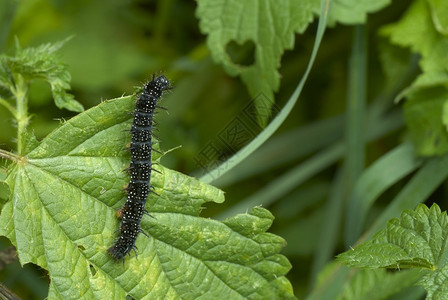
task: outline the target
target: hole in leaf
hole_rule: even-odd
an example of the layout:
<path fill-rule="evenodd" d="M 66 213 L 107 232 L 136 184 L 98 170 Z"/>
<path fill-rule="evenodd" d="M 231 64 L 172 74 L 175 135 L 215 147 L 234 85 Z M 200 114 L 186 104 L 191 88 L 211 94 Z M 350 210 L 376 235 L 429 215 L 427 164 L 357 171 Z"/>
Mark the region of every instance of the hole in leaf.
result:
<path fill-rule="evenodd" d="M 226 51 L 229 56 L 234 64 L 245 66 L 249 66 L 255 63 L 255 44 L 253 41 L 249 40 L 241 44 L 238 43 L 232 40 L 232 41 L 228 42 L 226 46 Z"/>
<path fill-rule="evenodd" d="M 94 276 L 95 276 L 97 272 L 96 268 L 92 265 L 90 263 L 89 265 L 90 271 L 93 277 Z"/>
<path fill-rule="evenodd" d="M 77 245 L 77 246 L 80 251 L 84 251 L 87 249 L 82 245 Z"/>

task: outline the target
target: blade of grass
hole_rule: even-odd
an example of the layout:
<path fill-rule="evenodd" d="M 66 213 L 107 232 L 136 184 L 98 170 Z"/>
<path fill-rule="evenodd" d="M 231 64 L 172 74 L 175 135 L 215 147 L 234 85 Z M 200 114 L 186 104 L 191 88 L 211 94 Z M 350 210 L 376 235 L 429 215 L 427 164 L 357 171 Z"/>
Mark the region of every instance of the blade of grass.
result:
<path fill-rule="evenodd" d="M 331 0 L 321 0 L 321 12 L 316 36 L 316 40 L 313 49 L 307 68 L 303 76 L 295 90 L 286 104 L 276 117 L 270 123 L 258 136 L 247 145 L 230 158 L 215 169 L 201 177 L 200 180 L 206 183 L 211 183 L 237 165 L 262 145 L 280 126 L 288 116 L 297 101 L 300 94 L 311 70 L 311 68 L 314 62 L 324 34 L 328 17 L 328 12 Z"/>
<path fill-rule="evenodd" d="M 402 211 L 406 209 L 413 209 L 420 203 L 425 202 L 428 197 L 436 190 L 438 186 L 446 180 L 448 176 L 448 155 L 438 157 L 434 157 L 427 160 L 419 170 L 406 185 L 376 220 L 373 224 L 357 243 L 369 238 L 376 232 L 386 226 L 387 221 L 395 217 L 399 217 Z"/>
<path fill-rule="evenodd" d="M 319 272 L 331 258 L 337 243 L 337 238 L 342 218 L 344 212 L 345 200 L 357 181 L 364 167 L 365 154 L 364 151 L 366 140 L 366 106 L 367 56 L 367 50 L 366 25 L 358 25 L 354 27 L 352 46 L 352 51 L 349 63 L 349 70 L 345 133 L 345 150 L 344 168 L 340 170 L 325 207 L 325 222 L 322 226 L 319 241 L 312 266 L 311 281 L 314 282 Z M 371 112 L 376 112 L 373 108 Z"/>
<path fill-rule="evenodd" d="M 310 291 L 314 285 L 318 274 L 332 257 L 334 249 L 339 237 L 340 228 L 342 217 L 342 212 L 345 195 L 345 190 L 344 181 L 345 179 L 344 166 L 339 171 L 332 185 L 327 202 L 325 206 L 324 217 L 325 223 L 320 230 L 318 243 L 314 254 L 311 275 L 311 281 L 309 287 Z"/>
<path fill-rule="evenodd" d="M 221 220 L 239 213 L 243 213 L 247 211 L 252 207 L 259 205 L 267 206 L 275 202 L 291 190 L 330 165 L 332 164 L 340 158 L 344 150 L 343 143 L 338 143 L 321 151 L 303 163 L 295 167 L 278 178 L 262 189 L 235 205 L 225 210 L 213 218 Z"/>
<path fill-rule="evenodd" d="M 404 143 L 384 155 L 368 168 L 364 171 L 356 185 L 352 194 L 349 199 L 346 219 L 345 232 L 345 237 L 346 245 L 353 245 L 359 237 L 364 225 L 367 213 L 374 202 L 384 191 L 407 175 L 414 171 L 420 166 L 422 161 L 414 157 L 414 149 L 411 143 Z"/>
<path fill-rule="evenodd" d="M 366 86 L 367 68 L 366 64 L 367 50 L 366 25 L 358 25 L 354 27 L 352 46 L 352 51 L 349 63 L 349 68 L 348 87 L 345 130 L 345 148 L 344 167 L 340 171 L 325 208 L 325 221 L 322 227 L 319 243 L 316 249 L 318 249 L 314 258 L 311 277 L 311 281 L 315 280 L 319 272 L 330 259 L 337 242 L 337 235 L 341 226 L 342 215 L 344 214 L 345 200 L 354 187 L 364 167 L 366 135 Z"/>
<path fill-rule="evenodd" d="M 227 209 L 214 217 L 218 219 L 223 219 L 238 213 L 243 213 L 252 207 L 258 205 L 262 205 L 266 206 L 276 202 L 293 189 L 316 174 L 334 163 L 344 155 L 345 151 L 344 143 L 340 142 L 329 146 L 301 164 L 293 168 L 265 187 L 237 204 Z M 382 136 L 402 126 L 403 122 L 401 114 L 393 113 L 383 120 L 379 121 L 377 125 L 372 127 L 367 135 L 369 140 L 372 140 Z"/>
<path fill-rule="evenodd" d="M 346 122 L 345 135 L 346 150 L 345 155 L 346 185 L 348 191 L 352 190 L 364 167 L 364 161 L 365 157 L 364 153 L 365 141 L 365 125 L 366 87 L 366 54 L 367 50 L 366 45 L 366 32 L 365 25 L 355 25 L 353 36 L 352 51 L 349 64 L 349 73 Z"/>
<path fill-rule="evenodd" d="M 11 27 L 17 7 L 19 2 L 17 1 L 1 1 L 0 6 L 0 52 L 4 52 L 10 32 Z"/>
<path fill-rule="evenodd" d="M 316 288 L 304 299 L 309 300 L 332 300 L 337 299 L 337 295 L 339 295 L 343 289 L 345 281 L 347 283 L 348 278 L 353 275 L 354 271 L 346 267 L 339 265 L 334 265 L 329 266 L 332 269 L 324 271 L 322 276 L 325 276 L 325 278 L 321 278 L 318 283 Z"/>
<path fill-rule="evenodd" d="M 332 118 L 318 121 L 306 126 L 294 129 L 279 135 L 277 135 L 268 140 L 264 145 L 234 168 L 221 177 L 214 181 L 214 185 L 221 188 L 235 183 L 241 181 L 250 177 L 286 164 L 289 162 L 311 154 L 341 138 L 343 123 L 343 116 L 338 116 Z M 296 147 L 297 143 L 301 143 L 301 147 Z"/>
<path fill-rule="evenodd" d="M 307 211 L 320 204 L 329 192 L 331 185 L 327 181 L 319 180 L 296 190 L 283 197 L 281 202 L 279 202 L 275 209 L 275 217 L 279 219 L 285 220 L 289 220 L 296 219 L 298 215 L 303 214 Z M 302 199 L 302 201 L 297 201 L 297 199 Z"/>

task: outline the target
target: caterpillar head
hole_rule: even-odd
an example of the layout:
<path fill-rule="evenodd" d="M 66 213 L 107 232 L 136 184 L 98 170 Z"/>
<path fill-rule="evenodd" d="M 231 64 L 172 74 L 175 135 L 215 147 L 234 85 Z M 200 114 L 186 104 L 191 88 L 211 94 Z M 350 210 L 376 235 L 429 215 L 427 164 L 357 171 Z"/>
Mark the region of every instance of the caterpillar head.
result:
<path fill-rule="evenodd" d="M 144 87 L 143 92 L 149 94 L 158 94 L 159 97 L 162 93 L 162 92 L 171 88 L 169 80 L 163 75 L 157 77 L 155 77 L 149 82 L 144 85 Z"/>

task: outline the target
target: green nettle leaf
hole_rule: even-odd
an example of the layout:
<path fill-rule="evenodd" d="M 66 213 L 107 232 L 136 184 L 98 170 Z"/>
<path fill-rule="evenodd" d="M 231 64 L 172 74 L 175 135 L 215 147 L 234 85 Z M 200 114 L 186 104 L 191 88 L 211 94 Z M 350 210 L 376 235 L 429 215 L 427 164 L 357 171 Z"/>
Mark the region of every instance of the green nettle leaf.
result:
<path fill-rule="evenodd" d="M 420 65 L 424 72 L 436 71 L 437 70 L 448 72 L 448 58 L 446 54 L 448 43 L 448 36 L 439 32 L 434 24 L 434 19 L 435 15 L 432 13 L 436 10 L 440 10 L 437 5 L 444 6 L 443 1 L 432 1 L 433 4 L 431 8 L 428 5 L 428 1 L 424 0 L 415 0 L 400 21 L 394 24 L 386 26 L 382 30 L 382 34 L 389 37 L 390 41 L 394 44 L 404 47 L 410 47 L 413 52 L 417 52 L 421 54 L 421 58 Z"/>
<path fill-rule="evenodd" d="M 354 249 L 343 253 L 338 256 L 338 260 L 348 267 L 369 268 L 414 268 L 425 270 L 419 275 L 424 278 L 419 282 L 428 292 L 428 299 L 444 299 L 448 298 L 447 279 L 447 259 L 446 246 L 448 235 L 448 217 L 446 212 L 441 212 L 439 207 L 435 203 L 430 209 L 421 203 L 415 211 L 405 210 L 399 219 L 395 218 L 388 222 L 386 229 L 380 231 L 369 241 L 362 243 Z"/>
<path fill-rule="evenodd" d="M 448 33 L 448 2 L 443 0 L 426 0 L 430 7 L 433 20 L 434 24 L 437 30 L 441 33 L 447 35 Z"/>
<path fill-rule="evenodd" d="M 10 194 L 8 186 L 5 182 L 6 176 L 6 170 L 5 170 L 2 168 L 0 168 L 0 211 L 3 206 L 4 202 L 5 204 Z"/>
<path fill-rule="evenodd" d="M 263 93 L 264 97 L 256 97 L 255 104 L 260 124 L 265 125 L 270 115 L 270 110 L 274 100 L 274 92 L 278 89 L 280 81 L 278 70 L 280 63 L 280 58 L 285 49 L 293 49 L 295 32 L 302 33 L 313 19 L 313 10 L 312 3 L 303 2 L 299 4 L 289 0 L 285 1 L 272 0 L 262 1 L 252 0 L 248 1 L 232 0 L 197 0 L 198 6 L 196 14 L 200 20 L 200 29 L 204 34 L 208 34 L 207 43 L 213 58 L 216 62 L 222 64 L 227 73 L 233 76 L 239 75 L 247 86 L 252 97 Z M 240 47 L 242 52 L 250 52 L 245 54 L 249 63 L 241 64 L 231 58 L 231 49 Z M 319 3 L 316 3 L 315 11 L 319 9 Z"/>
<path fill-rule="evenodd" d="M 439 86 L 434 87 L 416 91 L 416 92 L 408 95 L 404 107 L 404 114 L 406 122 L 411 133 L 410 137 L 415 145 L 418 152 L 422 155 L 442 155 L 448 152 L 448 145 L 447 116 L 445 116 L 444 109 L 448 102 L 448 90 Z"/>
<path fill-rule="evenodd" d="M 7 90 L 14 89 L 16 78 L 16 74 L 20 74 L 27 82 L 37 79 L 45 80 L 50 84 L 53 97 L 58 108 L 64 108 L 72 111 L 79 112 L 84 110 L 82 104 L 75 100 L 73 96 L 65 91 L 70 89 L 70 81 L 71 77 L 66 66 L 59 62 L 55 53 L 58 50 L 63 46 L 66 41 L 61 42 L 52 44 L 48 43 L 37 47 L 32 47 L 23 49 L 17 44 L 16 54 L 12 57 L 4 55 L 0 55 L 0 86 Z"/>
<path fill-rule="evenodd" d="M 334 24 L 335 22 L 339 22 L 345 24 L 358 24 L 365 23 L 367 19 L 367 14 L 370 13 L 376 12 L 390 4 L 392 0 L 381 0 L 377 1 L 363 0 L 333 0 L 331 3 L 331 8 L 329 18 L 329 24 Z"/>
<path fill-rule="evenodd" d="M 242 80 L 247 86 L 250 94 L 254 99 L 259 123 L 265 125 L 270 116 L 270 111 L 274 101 L 274 92 L 278 90 L 280 83 L 280 76 L 277 70 L 280 66 L 281 57 L 284 51 L 293 48 L 296 33 L 303 33 L 307 27 L 314 19 L 314 15 L 320 12 L 321 0 L 294 1 L 290 0 L 268 0 L 264 1 L 252 0 L 197 0 L 198 7 L 196 13 L 200 21 L 200 28 L 203 33 L 208 35 L 207 44 L 214 61 L 222 65 L 228 74 L 235 76 L 241 76 Z M 329 23 L 341 22 L 348 24 L 362 23 L 366 21 L 367 13 L 377 11 L 389 4 L 390 0 L 371 1 L 367 0 L 336 0 L 331 3 Z M 257 97 L 260 93 L 264 97 Z"/>
<path fill-rule="evenodd" d="M 424 287 L 427 292 L 427 300 L 438 299 L 448 299 L 448 264 L 445 264 L 444 266 L 432 272 L 427 274 L 421 279 L 420 284 Z"/>
<path fill-rule="evenodd" d="M 140 235 L 136 242 L 138 257 L 131 255 L 123 263 L 115 261 L 105 252 L 114 242 L 118 234 L 119 221 L 115 212 L 124 205 L 125 197 L 123 189 L 129 179 L 124 169 L 128 166 L 130 155 L 124 148 L 131 138 L 126 132 L 131 126 L 131 116 L 125 112 L 133 108 L 134 97 L 124 97 L 105 102 L 69 120 L 39 143 L 27 148 L 27 154 L 11 165 L 6 180 L 11 191 L 10 201 L 5 204 L 0 216 L 0 234 L 8 237 L 17 248 L 21 264 L 32 262 L 48 270 L 51 281 L 48 299 L 124 299 L 128 295 L 134 298 L 163 299 L 281 299 L 294 298 L 290 283 L 284 276 L 291 267 L 286 258 L 278 253 L 285 243 L 282 238 L 266 232 L 274 218 L 267 210 L 257 207 L 246 214 L 238 215 L 221 222 L 199 217 L 204 202 L 224 202 L 224 196 L 221 190 L 157 164 L 158 173 L 154 171 L 150 182 L 160 196 L 152 195 L 148 198 L 146 209 L 152 214 L 143 218 L 141 227 L 149 236 Z"/>
<path fill-rule="evenodd" d="M 448 100 L 448 36 L 445 31 L 448 18 L 443 12 L 447 9 L 446 1 L 435 1 L 415 0 L 402 19 L 394 24 L 382 28 L 382 34 L 390 39 L 390 42 L 399 46 L 409 48 L 413 52 L 421 54 L 420 65 L 423 72 L 412 84 L 399 95 L 397 100 L 405 97 L 409 100 L 405 108 L 406 122 L 410 130 L 411 136 L 416 145 L 417 152 L 422 155 L 440 155 L 448 152 L 448 139 L 447 130 L 443 123 L 441 109 Z"/>

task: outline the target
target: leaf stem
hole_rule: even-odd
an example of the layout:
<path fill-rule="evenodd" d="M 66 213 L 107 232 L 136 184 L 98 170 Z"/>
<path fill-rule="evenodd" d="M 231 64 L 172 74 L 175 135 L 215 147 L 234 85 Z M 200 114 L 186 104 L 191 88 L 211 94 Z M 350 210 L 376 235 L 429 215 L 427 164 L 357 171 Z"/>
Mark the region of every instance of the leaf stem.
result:
<path fill-rule="evenodd" d="M 15 117 L 17 122 L 17 152 L 20 156 L 23 152 L 23 137 L 27 126 L 29 122 L 28 109 L 28 101 L 27 97 L 28 87 L 23 77 L 19 75 L 17 78 L 15 87 L 11 90 L 13 94 L 16 99 L 16 113 Z"/>
<path fill-rule="evenodd" d="M 15 154 L 2 149 L 0 149 L 0 157 L 16 162 L 19 162 L 21 159 L 21 157 Z"/>

